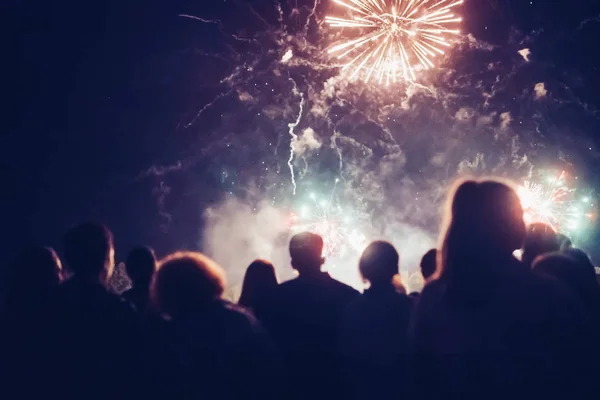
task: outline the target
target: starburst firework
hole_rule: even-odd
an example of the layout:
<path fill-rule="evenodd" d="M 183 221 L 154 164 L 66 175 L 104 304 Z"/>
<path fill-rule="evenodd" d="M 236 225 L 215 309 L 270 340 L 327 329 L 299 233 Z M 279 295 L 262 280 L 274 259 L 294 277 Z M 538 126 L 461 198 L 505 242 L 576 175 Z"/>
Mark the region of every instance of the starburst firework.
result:
<path fill-rule="evenodd" d="M 341 69 L 350 71 L 350 79 L 356 79 L 363 70 L 362 78 L 366 82 L 375 77 L 379 83 L 389 84 L 396 81 L 398 77 L 411 81 L 416 79 L 415 72 L 419 69 L 428 69 L 435 66 L 434 57 L 445 54 L 443 49 L 451 46 L 451 36 L 460 34 L 456 26 L 462 19 L 451 12 L 453 8 L 463 3 L 463 0 L 334 0 L 334 2 L 342 6 L 353 14 L 350 18 L 327 16 L 325 21 L 331 26 L 337 28 L 351 28 L 360 29 L 361 36 L 331 47 L 328 53 L 335 54 L 340 59 L 349 59 Z"/>
<path fill-rule="evenodd" d="M 340 256 L 345 254 L 349 251 L 359 252 L 363 250 L 366 244 L 366 237 L 357 229 L 355 225 L 358 212 L 351 209 L 345 209 L 338 203 L 334 201 L 333 192 L 328 199 L 319 199 L 314 194 L 310 196 L 311 202 L 303 204 L 298 213 L 291 214 L 291 227 L 293 232 L 309 231 L 320 235 L 324 241 L 323 256 Z"/>
<path fill-rule="evenodd" d="M 547 179 L 547 182 L 538 182 L 526 181 L 518 188 L 518 192 L 524 211 L 524 219 L 527 224 L 542 222 L 552 226 L 555 230 L 568 233 L 572 233 L 580 229 L 585 222 L 591 220 L 594 216 L 592 211 L 589 197 L 584 197 L 577 202 L 575 194 L 576 190 L 569 187 L 566 182 L 567 177 L 564 171 L 558 177 L 550 175 Z"/>

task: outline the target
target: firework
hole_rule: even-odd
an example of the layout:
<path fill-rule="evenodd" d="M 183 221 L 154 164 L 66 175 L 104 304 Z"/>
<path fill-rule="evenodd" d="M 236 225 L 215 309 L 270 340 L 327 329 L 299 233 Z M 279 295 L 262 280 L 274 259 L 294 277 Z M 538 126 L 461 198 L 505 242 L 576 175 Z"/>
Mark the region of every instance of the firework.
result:
<path fill-rule="evenodd" d="M 380 83 L 396 82 L 397 77 L 412 81 L 416 79 L 415 71 L 419 69 L 429 69 L 435 66 L 434 58 L 444 54 L 444 48 L 451 47 L 451 37 L 460 33 L 456 26 L 462 19 L 451 12 L 454 8 L 463 3 L 463 0 L 333 0 L 352 14 L 351 18 L 341 18 L 327 15 L 326 22 L 331 26 L 337 28 L 352 28 L 360 32 L 359 36 L 332 47 L 328 51 L 341 59 L 349 59 L 341 69 L 350 71 L 350 79 L 356 78 L 362 70 L 364 82 L 374 77 Z"/>
<path fill-rule="evenodd" d="M 325 257 L 335 257 L 342 256 L 350 252 L 361 252 L 366 245 L 366 236 L 352 224 L 356 223 L 357 211 L 350 209 L 345 209 L 338 203 L 334 201 L 333 191 L 329 197 L 320 199 L 316 195 L 311 194 L 310 201 L 302 205 L 298 213 L 292 213 L 291 218 L 291 230 L 295 232 L 308 231 L 318 234 L 323 237 L 324 243 L 324 248 L 323 252 Z"/>
<path fill-rule="evenodd" d="M 524 211 L 524 219 L 527 224 L 542 222 L 551 226 L 557 231 L 568 233 L 572 233 L 582 228 L 583 224 L 593 218 L 593 213 L 589 210 L 593 206 L 589 197 L 584 197 L 578 200 L 576 196 L 576 190 L 569 187 L 566 182 L 567 177 L 564 171 L 558 176 L 549 176 L 545 182 L 538 182 L 526 181 L 518 188 L 518 192 Z"/>

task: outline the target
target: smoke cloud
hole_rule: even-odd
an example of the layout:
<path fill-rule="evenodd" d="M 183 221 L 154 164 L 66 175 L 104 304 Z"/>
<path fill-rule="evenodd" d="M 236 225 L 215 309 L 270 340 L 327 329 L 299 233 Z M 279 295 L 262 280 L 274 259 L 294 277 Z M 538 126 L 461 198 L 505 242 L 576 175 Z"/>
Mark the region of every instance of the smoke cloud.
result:
<path fill-rule="evenodd" d="M 205 211 L 205 228 L 203 234 L 202 248 L 205 253 L 219 263 L 227 273 L 228 286 L 227 297 L 235 301 L 239 297 L 246 267 L 257 258 L 267 259 L 274 264 L 280 282 L 293 278 L 296 272 L 291 268 L 288 252 L 288 242 L 291 236 L 288 215 L 267 202 L 262 202 L 253 207 L 245 201 L 235 198 L 229 198 Z M 412 290 L 419 290 L 422 283 L 412 275 L 418 272 L 418 265 L 421 257 L 429 249 L 435 246 L 435 239 L 430 233 L 401 221 L 401 216 L 390 208 L 382 218 L 377 219 L 383 223 L 375 227 L 370 220 L 357 219 L 354 223 L 358 229 L 367 234 L 367 243 L 376 240 L 387 240 L 396 246 L 401 256 L 401 270 L 404 284 Z M 361 249 L 355 251 L 329 257 L 323 267 L 334 277 L 361 290 L 364 286 L 358 271 L 358 265 Z"/>
<path fill-rule="evenodd" d="M 295 141 L 293 147 L 294 147 L 294 151 L 297 156 L 301 156 L 308 151 L 312 151 L 320 148 L 322 144 L 320 140 L 317 138 L 315 132 L 311 127 L 304 129 L 302 133 L 298 137 Z"/>
<path fill-rule="evenodd" d="M 513 120 L 510 112 L 505 112 L 500 115 L 501 125 L 501 129 L 505 129 L 508 128 L 508 127 L 512 121 Z"/>
<path fill-rule="evenodd" d="M 539 82 L 541 83 L 537 83 L 534 88 L 535 96 L 536 100 L 546 97 L 547 93 L 547 91 L 543 82 Z"/>
<path fill-rule="evenodd" d="M 531 53 L 529 48 L 525 48 L 518 51 L 518 52 L 523 58 L 526 62 L 530 62 L 530 61 L 529 57 Z"/>
<path fill-rule="evenodd" d="M 284 213 L 266 202 L 261 202 L 254 207 L 236 198 L 229 198 L 206 210 L 204 214 L 205 220 L 205 228 L 201 247 L 205 253 L 219 263 L 226 271 L 229 284 L 227 296 L 233 300 L 237 300 L 246 267 L 254 260 L 258 258 L 266 259 L 274 263 L 280 278 L 288 275 L 291 271 L 287 255 L 288 221 Z"/>

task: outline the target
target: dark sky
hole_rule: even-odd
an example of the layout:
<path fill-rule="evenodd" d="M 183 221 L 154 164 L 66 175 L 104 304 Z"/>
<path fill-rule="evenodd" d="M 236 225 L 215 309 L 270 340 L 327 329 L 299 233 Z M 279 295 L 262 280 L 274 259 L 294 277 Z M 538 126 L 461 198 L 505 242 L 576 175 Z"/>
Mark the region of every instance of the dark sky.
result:
<path fill-rule="evenodd" d="M 164 251 L 178 247 L 193 246 L 197 239 L 200 214 L 198 210 L 189 211 L 191 223 L 171 227 L 171 235 L 162 232 L 153 189 L 155 181 L 135 178 L 181 145 L 177 125 L 214 95 L 206 81 L 219 79 L 222 74 L 215 65 L 173 62 L 176 53 L 196 47 L 218 52 L 223 46 L 218 31 L 200 28 L 178 17 L 180 13 L 217 17 L 242 31 L 253 32 L 258 28 L 236 10 L 232 1 L 158 1 L 107 0 L 102 2 L 14 0 L 7 5 L 8 13 L 3 12 L 3 93 L 5 114 L 0 145 L 1 156 L 0 175 L 4 183 L 2 201 L 5 255 L 27 242 L 57 245 L 61 234 L 72 224 L 84 220 L 102 220 L 112 227 L 121 249 L 139 243 L 148 243 Z M 516 31 L 553 38 L 573 32 L 587 17 L 596 28 L 578 40 L 577 45 L 559 49 L 539 41 L 538 52 L 553 57 L 566 68 L 577 68 L 585 82 L 578 95 L 591 105 L 600 106 L 597 44 L 600 8 L 596 0 L 519 1 L 515 0 L 469 0 L 465 10 L 465 30 L 486 41 L 503 44 Z M 271 18 L 270 0 L 255 1 L 255 8 Z"/>

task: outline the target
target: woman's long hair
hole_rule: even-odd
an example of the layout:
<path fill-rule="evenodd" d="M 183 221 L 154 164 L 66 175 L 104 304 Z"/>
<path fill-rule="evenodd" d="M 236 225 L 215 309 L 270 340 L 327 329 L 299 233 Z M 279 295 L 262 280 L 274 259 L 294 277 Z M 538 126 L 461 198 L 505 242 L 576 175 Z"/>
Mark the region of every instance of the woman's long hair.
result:
<path fill-rule="evenodd" d="M 506 184 L 495 180 L 485 180 L 481 181 L 467 180 L 458 183 L 452 195 L 446 215 L 446 227 L 442 232 L 441 251 L 438 256 L 438 278 L 444 281 L 450 290 L 451 286 L 455 292 L 466 292 L 470 290 L 478 290 L 488 279 L 494 270 L 494 266 L 510 260 L 514 251 L 520 248 L 525 236 L 525 225 L 523 221 L 523 210 L 518 196 L 514 190 Z"/>
<path fill-rule="evenodd" d="M 249 308 L 254 309 L 260 301 L 278 285 L 274 267 L 270 262 L 263 260 L 256 260 L 251 263 L 247 269 L 244 277 L 241 295 L 238 302 L 241 305 Z"/>

